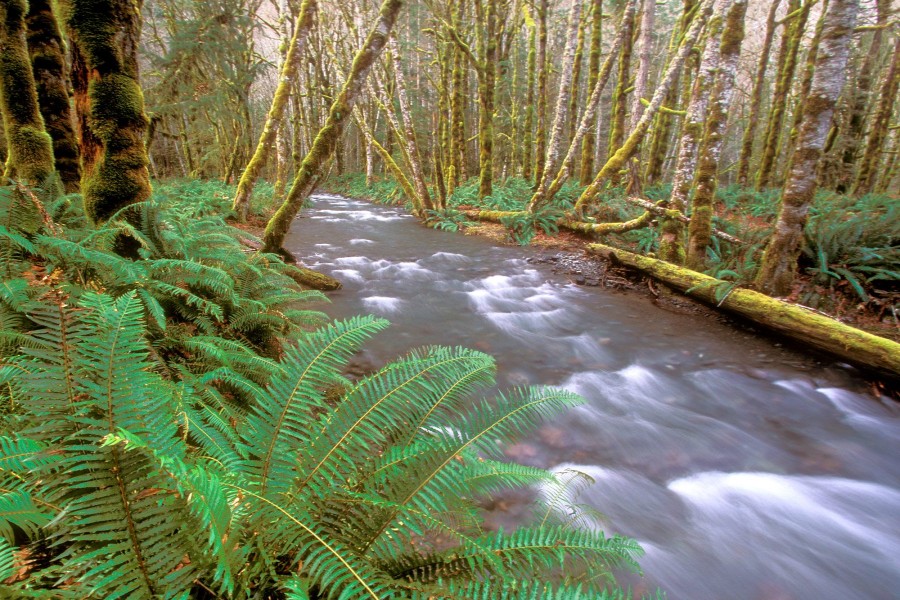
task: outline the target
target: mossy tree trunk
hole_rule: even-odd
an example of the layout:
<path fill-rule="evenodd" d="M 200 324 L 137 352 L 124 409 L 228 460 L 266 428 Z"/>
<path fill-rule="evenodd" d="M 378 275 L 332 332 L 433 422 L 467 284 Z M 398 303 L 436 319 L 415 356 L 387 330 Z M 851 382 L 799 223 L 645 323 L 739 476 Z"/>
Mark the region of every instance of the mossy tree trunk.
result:
<path fill-rule="evenodd" d="M 533 133 L 535 117 L 535 92 L 537 75 L 536 42 L 537 35 L 536 30 L 536 24 L 532 21 L 529 25 L 529 43 L 527 57 L 527 84 L 525 107 L 525 116 L 522 152 L 522 175 L 524 179 L 530 180 L 532 176 L 534 156 L 534 140 Z"/>
<path fill-rule="evenodd" d="M 535 137 L 534 162 L 534 182 L 536 186 L 543 178 L 544 159 L 546 154 L 546 122 L 549 68 L 547 54 L 548 32 L 548 0 L 539 0 L 537 7 L 537 25 L 538 31 L 536 60 L 537 78 L 537 100 L 536 104 L 537 118 L 537 127 Z"/>
<path fill-rule="evenodd" d="M 265 123 L 254 152 L 241 176 L 233 203 L 232 208 L 241 221 L 246 221 L 250 207 L 250 201 L 255 183 L 266 164 L 270 152 L 275 146 L 276 136 L 288 104 L 292 81 L 296 78 L 300 58 L 304 52 L 306 39 L 316 20 L 317 0 L 304 0 L 294 27 L 294 32 L 285 55 L 274 96 L 266 117 Z"/>
<path fill-rule="evenodd" d="M 580 89 L 585 37 L 586 32 L 587 20 L 583 14 L 578 28 L 575 52 L 568 111 L 569 127 L 567 139 L 571 140 L 575 135 L 578 125 L 578 106 L 580 98 L 579 90 Z"/>
<path fill-rule="evenodd" d="M 550 181 L 559 165 L 559 157 L 562 147 L 570 97 L 575 92 L 572 88 L 572 83 L 578 34 L 577 33 L 581 20 L 582 0 L 574 0 L 570 12 L 566 35 L 567 42 L 564 53 L 554 120 L 541 178 L 536 185 L 534 194 L 528 205 L 529 212 L 537 205 L 543 203 L 550 185 Z"/>
<path fill-rule="evenodd" d="M 482 13 L 483 24 L 479 24 L 475 30 L 481 34 L 478 40 L 480 60 L 477 68 L 478 76 L 479 120 L 479 197 L 484 198 L 492 195 L 493 191 L 494 141 L 494 107 L 496 91 L 496 84 L 498 41 L 499 32 L 498 28 L 497 3 L 492 0 L 487 0 L 483 5 L 481 0 L 476 0 L 477 13 Z"/>
<path fill-rule="evenodd" d="M 788 6 L 788 25 L 783 35 L 778 62 L 779 67 L 773 92 L 756 185 L 757 189 L 762 189 L 770 186 L 778 180 L 777 163 L 781 150 L 782 131 L 794 76 L 799 51 L 810 9 L 817 0 L 806 0 L 802 7 L 799 0 L 790 0 Z"/>
<path fill-rule="evenodd" d="M 618 50 L 624 42 L 627 32 L 624 28 L 620 28 L 613 42 L 611 49 L 598 73 L 575 134 L 570 142 L 568 150 L 553 180 L 541 194 L 532 198 L 528 209 L 533 212 L 539 209 L 554 198 L 575 168 L 575 160 L 582 143 L 590 133 L 594 133 L 597 113 L 603 91 L 610 76 Z M 623 9 L 623 19 L 633 18 L 636 7 L 637 0 L 628 0 Z"/>
<path fill-rule="evenodd" d="M 353 105 L 361 90 L 372 66 L 384 48 L 402 5 L 402 0 L 384 0 L 380 8 L 379 15 L 362 48 L 357 52 L 346 80 L 339 94 L 332 104 L 324 126 L 320 130 L 297 172 L 292 185 L 284 202 L 269 221 L 263 235 L 264 251 L 278 253 L 289 259 L 293 258 L 282 246 L 291 224 L 305 201 L 315 188 L 322 174 L 321 169 L 334 152 L 337 146 L 346 121 L 350 118 Z"/>
<path fill-rule="evenodd" d="M 804 110 L 804 118 L 790 165 L 774 233 L 766 248 L 756 282 L 760 290 L 773 295 L 785 295 L 790 293 L 797 268 L 797 260 L 800 253 L 804 227 L 817 185 L 817 168 L 830 127 L 835 105 L 845 82 L 850 40 L 856 20 L 859 0 L 831 0 L 826 13 L 821 46 L 816 63 L 811 89 Z"/>
<path fill-rule="evenodd" d="M 696 180 L 696 187 L 692 203 L 687 260 L 689 266 L 700 271 L 706 262 L 706 251 L 712 236 L 712 220 L 719 164 L 729 112 L 734 94 L 734 84 L 744 37 L 744 24 L 748 0 L 735 0 L 724 15 L 724 26 L 720 47 L 720 55 L 700 152 Z"/>
<path fill-rule="evenodd" d="M 60 0 L 73 55 L 72 74 L 83 172 L 81 186 L 87 216 L 96 223 L 104 222 L 124 207 L 147 199 L 151 192 L 144 136 L 148 123 L 144 110 L 144 101 L 139 82 L 137 52 L 140 35 L 140 1 L 112 0 Z"/>
<path fill-rule="evenodd" d="M 653 34 L 655 27 L 655 19 L 656 5 L 655 0 L 643 0 L 638 42 L 638 66 L 634 81 L 630 124 L 631 130 L 635 127 L 643 112 L 642 100 L 646 96 L 651 66 L 651 58 L 653 47 Z"/>
<path fill-rule="evenodd" d="M 895 41 L 891 62 L 882 84 L 878 106 L 870 122 L 870 131 L 865 150 L 861 160 L 858 174 L 853 191 L 857 195 L 867 194 L 874 191 L 879 172 L 878 167 L 886 143 L 888 131 L 893 113 L 892 109 L 900 88 L 900 35 Z"/>
<path fill-rule="evenodd" d="M 881 52 L 884 36 L 884 27 L 891 13 L 890 0 L 877 0 L 876 28 L 872 35 L 872 39 L 864 55 L 862 64 L 855 78 L 855 83 L 849 91 L 850 99 L 848 104 L 845 133 L 840 163 L 838 165 L 835 186 L 836 191 L 843 193 L 849 190 L 854 179 L 854 171 L 860 158 L 867 124 L 866 116 L 872 101 L 872 89 L 877 77 L 876 71 L 878 63 L 881 58 Z M 877 131 L 872 127 L 871 132 Z"/>
<path fill-rule="evenodd" d="M 396 40 L 393 36 L 388 42 L 392 63 L 396 88 L 395 88 L 400 111 L 409 164 L 418 197 L 418 203 L 423 210 L 434 210 L 435 206 L 429 193 L 422 164 L 412 116 L 406 92 L 406 83 L 400 60 L 400 52 Z"/>
<path fill-rule="evenodd" d="M 648 185 L 659 181 L 663 174 L 663 169 L 667 160 L 675 115 L 669 111 L 660 111 L 656 119 L 656 123 L 652 129 L 652 138 L 645 175 Z M 679 40 L 686 33 L 695 15 L 698 4 L 697 0 L 685 0 L 683 10 L 677 26 L 672 33 L 668 52 L 670 56 L 676 52 Z M 680 94 L 680 83 L 681 73 L 679 72 L 664 101 L 664 106 L 674 108 L 678 106 Z"/>
<path fill-rule="evenodd" d="M 603 20 L 602 7 L 602 0 L 591 0 L 592 8 L 591 13 L 592 25 L 589 55 L 588 80 L 588 89 L 593 90 L 596 86 L 599 76 L 602 52 L 602 24 Z M 597 138 L 595 132 L 597 122 L 595 114 L 588 124 L 581 152 L 581 158 L 579 178 L 581 185 L 588 185 L 593 176 L 594 156 Z"/>
<path fill-rule="evenodd" d="M 747 186 L 750 180 L 750 165 L 757 131 L 764 93 L 766 88 L 766 72 L 769 66 L 769 60 L 776 27 L 776 15 L 782 0 L 772 0 L 767 16 L 766 29 L 753 83 L 746 126 L 743 132 L 740 155 L 738 161 L 738 171 L 737 180 L 740 185 Z"/>
<path fill-rule="evenodd" d="M 454 45 L 452 79 L 450 138 L 451 143 L 450 162 L 451 178 L 453 187 L 458 187 L 468 173 L 466 146 L 465 103 L 466 97 L 465 88 L 466 72 L 465 68 L 466 58 L 461 50 Z M 459 30 L 462 26 L 462 19 L 465 8 L 465 0 L 456 0 L 453 15 L 453 28 Z"/>
<path fill-rule="evenodd" d="M 698 158 L 698 148 L 702 138 L 713 84 L 719 65 L 721 54 L 718 41 L 724 28 L 723 11 L 728 11 L 734 0 L 721 0 L 710 21 L 706 43 L 700 61 L 698 72 L 693 82 L 691 94 L 679 141 L 671 195 L 668 204 L 668 209 L 683 213 L 687 211 L 688 200 L 693 184 Z M 683 264 L 687 256 L 683 247 L 684 225 L 678 219 L 663 217 L 660 221 L 660 258 L 676 264 Z"/>
<path fill-rule="evenodd" d="M 607 154 L 611 156 L 624 144 L 626 132 L 627 97 L 629 86 L 630 69 L 634 43 L 634 35 L 636 16 L 632 16 L 631 20 L 623 20 L 620 26 L 625 30 L 625 37 L 624 42 L 620 49 L 617 70 L 616 86 L 613 95 L 613 102 L 610 133 L 609 134 Z M 614 183 L 618 181 L 618 172 L 610 174 Z"/>
<path fill-rule="evenodd" d="M 817 56 L 825 21 L 825 17 L 829 0 L 822 0 L 822 12 L 817 22 L 815 30 L 807 51 L 800 88 L 797 93 L 796 106 L 789 131 L 788 142 L 786 149 L 787 153 L 792 153 L 803 117 L 803 108 L 810 91 L 815 68 L 815 63 Z"/>
<path fill-rule="evenodd" d="M 25 0 L 4 0 L 0 5 L 0 110 L 3 116 L 8 152 L 4 176 L 20 179 L 31 185 L 41 185 L 54 170 L 52 141 L 45 128 L 38 104 L 38 94 L 26 43 L 26 30 L 25 19 L 28 8 Z"/>
<path fill-rule="evenodd" d="M 69 99 L 69 86 L 64 44 L 50 0 L 30 0 L 28 14 L 26 19 L 28 47 L 38 96 L 39 106 L 46 130 L 52 139 L 56 170 L 66 193 L 79 192 L 81 172 L 79 151 Z"/>
<path fill-rule="evenodd" d="M 704 0 L 701 4 L 697 18 L 683 38 L 677 52 L 661 77 L 653 96 L 636 126 L 624 143 L 606 162 L 589 185 L 579 197 L 574 207 L 576 214 L 581 215 L 588 204 L 593 201 L 600 190 L 601 185 L 622 168 L 634 153 L 661 107 L 664 99 L 675 78 L 675 73 L 681 69 L 688 55 L 692 50 L 705 26 L 714 4 L 713 0 Z"/>

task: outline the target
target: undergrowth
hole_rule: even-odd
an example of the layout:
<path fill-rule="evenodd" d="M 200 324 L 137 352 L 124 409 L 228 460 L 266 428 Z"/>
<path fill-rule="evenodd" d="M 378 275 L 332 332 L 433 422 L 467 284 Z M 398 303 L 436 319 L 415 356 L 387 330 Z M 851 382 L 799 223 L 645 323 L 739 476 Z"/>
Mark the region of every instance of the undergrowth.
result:
<path fill-rule="evenodd" d="M 499 461 L 505 446 L 582 399 L 561 389 L 522 387 L 483 401 L 472 395 L 493 386 L 496 367 L 490 356 L 462 348 L 427 347 L 411 351 L 376 372 L 355 380 L 343 375 L 349 359 L 388 322 L 369 316 L 322 324 L 325 316 L 309 307 L 323 298 L 294 284 L 292 269 L 277 257 L 248 250 L 249 235 L 227 225 L 219 214 L 229 199 L 228 191 L 182 182 L 95 229 L 86 222 L 77 196 L 54 198 L 8 188 L 0 190 L 0 263 L 6 273 L 0 289 L 0 407 L 0 596 L 22 598 L 156 598 L 315 599 L 396 598 L 587 599 L 627 597 L 613 581 L 613 569 L 637 570 L 638 544 L 627 538 L 603 535 L 595 518 L 556 490 L 582 478 Z M 508 533 L 484 531 L 478 500 L 506 489 L 523 487 L 550 489 L 535 506 L 535 524 Z M 137 257 L 123 258 L 114 251 L 123 236 L 139 249 Z"/>

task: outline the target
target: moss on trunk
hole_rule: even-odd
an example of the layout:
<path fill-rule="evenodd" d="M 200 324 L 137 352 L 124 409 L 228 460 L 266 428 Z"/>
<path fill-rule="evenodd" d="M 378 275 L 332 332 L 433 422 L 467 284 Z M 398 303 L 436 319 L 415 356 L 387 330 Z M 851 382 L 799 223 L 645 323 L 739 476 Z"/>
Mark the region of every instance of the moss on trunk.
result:
<path fill-rule="evenodd" d="M 269 221 L 263 235 L 264 251 L 278 253 L 292 261 L 294 257 L 283 248 L 283 243 L 292 222 L 306 200 L 317 184 L 322 174 L 322 168 L 335 151 L 345 124 L 350 117 L 353 105 L 362 88 L 372 66 L 384 48 L 402 5 L 402 0 L 383 0 L 379 15 L 363 46 L 357 53 L 343 87 L 331 107 L 325 124 L 319 131 L 308 153 L 301 163 L 290 190 L 284 202 Z"/>
<path fill-rule="evenodd" d="M 598 82 L 602 49 L 602 0 L 592 0 L 592 26 L 591 41 L 589 53 L 589 68 L 588 89 L 593 90 Z M 582 148 L 579 179 L 581 185 L 588 185 L 593 177 L 594 157 L 596 142 L 595 130 L 596 126 L 596 115 L 589 122 Z"/>
<path fill-rule="evenodd" d="M 275 141 L 289 98 L 292 82 L 295 78 L 299 60 L 305 48 L 305 41 L 314 24 L 317 7 L 317 0 L 304 0 L 299 12 L 279 76 L 278 84 L 269 109 L 263 129 L 253 154 L 239 181 L 232 208 L 241 221 L 246 221 L 250 206 L 250 201 L 255 183 L 266 164 L 270 151 L 277 148 Z"/>
<path fill-rule="evenodd" d="M 54 163 L 51 137 L 47 133 L 39 110 L 37 90 L 27 48 L 25 20 L 27 8 L 26 0 L 4 0 L 0 5 L 0 108 L 3 116 L 8 152 L 5 168 L 5 176 L 19 178 L 31 185 L 43 184 L 53 171 Z"/>
<path fill-rule="evenodd" d="M 137 50 L 140 36 L 140 1 L 112 0 L 59 0 L 73 50 L 73 83 L 76 98 L 83 170 L 81 186 L 87 215 L 95 222 L 103 222 L 127 205 L 146 200 L 151 192 L 144 136 L 149 122 L 144 112 L 144 99 L 138 80 Z"/>
<path fill-rule="evenodd" d="M 47 133 L 52 137 L 55 166 L 66 193 L 79 192 L 81 173 L 79 150 L 75 134 L 69 99 L 69 86 L 64 45 L 50 0 L 30 0 L 27 18 L 27 40 L 41 113 Z"/>

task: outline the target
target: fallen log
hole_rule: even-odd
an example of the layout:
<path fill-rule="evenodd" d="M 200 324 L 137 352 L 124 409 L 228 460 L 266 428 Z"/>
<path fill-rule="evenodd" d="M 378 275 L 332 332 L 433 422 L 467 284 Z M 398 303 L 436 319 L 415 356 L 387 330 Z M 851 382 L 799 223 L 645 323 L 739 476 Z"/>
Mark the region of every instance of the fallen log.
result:
<path fill-rule="evenodd" d="M 330 291 L 339 289 L 343 286 L 340 281 L 326 274 L 305 267 L 295 266 L 292 269 L 288 269 L 287 274 L 298 283 L 312 289 L 323 291 Z"/>
<path fill-rule="evenodd" d="M 623 233 L 649 225 L 653 215 L 667 215 L 684 223 L 690 223 L 690 219 L 679 211 L 667 209 L 662 206 L 645 199 L 634 197 L 627 197 L 625 201 L 645 208 L 647 212 L 635 218 L 625 222 L 601 223 L 595 223 L 563 218 L 556 223 L 560 227 L 582 233 L 593 233 L 603 235 L 614 233 Z M 468 209 L 461 211 L 468 217 L 475 220 L 501 223 L 504 218 L 525 214 L 527 211 L 513 211 Z M 738 238 L 722 231 L 713 228 L 712 235 L 731 243 L 741 245 L 745 243 Z"/>
<path fill-rule="evenodd" d="M 667 215 L 683 223 L 689 224 L 691 219 L 677 210 L 668 209 L 663 206 L 658 205 L 648 200 L 636 197 L 626 197 L 625 200 L 630 203 L 640 206 L 653 213 L 660 216 Z M 741 245 L 746 244 L 741 239 L 719 230 L 713 229 L 711 234 L 716 237 L 734 244 Z"/>
<path fill-rule="evenodd" d="M 587 244 L 587 252 L 638 270 L 691 297 L 748 319 L 782 335 L 838 357 L 847 362 L 895 376 L 900 378 L 900 344 L 855 328 L 803 307 L 782 301 L 748 289 L 735 288 L 722 297 L 717 298 L 717 289 L 729 283 L 667 262 L 639 255 L 600 244 Z"/>

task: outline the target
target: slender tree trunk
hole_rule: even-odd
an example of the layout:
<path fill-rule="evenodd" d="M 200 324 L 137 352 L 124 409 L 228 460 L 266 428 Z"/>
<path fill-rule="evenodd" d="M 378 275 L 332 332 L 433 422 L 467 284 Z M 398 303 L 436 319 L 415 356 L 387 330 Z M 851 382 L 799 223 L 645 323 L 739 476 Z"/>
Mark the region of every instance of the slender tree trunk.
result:
<path fill-rule="evenodd" d="M 698 157 L 698 148 L 703 134 L 712 87 L 719 65 L 721 54 L 718 41 L 724 28 L 723 12 L 729 11 L 734 0 L 720 0 L 709 24 L 709 31 L 697 75 L 694 80 L 690 99 L 680 137 L 671 195 L 668 204 L 669 209 L 685 213 L 694 178 Z M 677 264 L 683 264 L 686 257 L 683 246 L 684 224 L 676 218 L 663 217 L 660 221 L 660 257 L 664 260 Z"/>
<path fill-rule="evenodd" d="M 854 189 L 854 195 L 862 195 L 871 193 L 874 189 L 878 174 L 878 166 L 884 149 L 892 115 L 892 108 L 897 96 L 900 85 L 900 36 L 895 42 L 890 66 L 883 80 L 878 106 L 871 120 L 869 136 L 859 170 Z"/>
<path fill-rule="evenodd" d="M 26 43 L 26 28 L 25 19 L 28 8 L 25 0 L 6 0 L 0 4 L 0 110 L 3 116 L 8 152 L 4 175 L 24 180 L 28 185 L 42 185 L 54 170 L 52 141 L 45 129 L 39 108 L 37 90 Z"/>
<path fill-rule="evenodd" d="M 540 0 L 538 11 L 538 17 L 537 24 L 538 28 L 537 53 L 536 59 L 537 63 L 537 129 L 535 137 L 534 178 L 535 185 L 539 184 L 543 177 L 544 160 L 546 153 L 546 127 L 548 71 L 549 67 L 547 57 L 547 50 L 548 28 L 547 24 L 548 0 Z"/>
<path fill-rule="evenodd" d="M 831 0 L 826 13 L 826 22 L 811 89 L 804 111 L 804 119 L 789 169 L 789 173 L 782 196 L 782 204 L 773 235 L 763 256 L 756 282 L 760 290 L 773 295 L 786 295 L 791 291 L 809 208 L 813 200 L 817 183 L 817 168 L 830 127 L 836 103 L 845 82 L 850 40 L 858 12 L 858 0 Z"/>
<path fill-rule="evenodd" d="M 855 85 L 849 90 L 850 98 L 841 160 L 838 165 L 835 188 L 840 194 L 849 190 L 854 179 L 853 175 L 862 150 L 867 122 L 866 116 L 872 101 L 872 88 L 877 78 L 876 71 L 881 55 L 884 33 L 884 27 L 890 15 L 891 9 L 889 0 L 877 0 L 876 28 L 872 35 L 872 39 L 855 81 Z"/>
<path fill-rule="evenodd" d="M 406 84 L 400 60 L 400 54 L 396 39 L 392 37 L 388 43 L 393 62 L 393 67 L 396 89 L 405 136 L 410 167 L 421 207 L 425 210 L 433 210 L 434 206 L 428 190 L 417 142 L 414 125 L 406 92 Z"/>
<path fill-rule="evenodd" d="M 523 178 L 527 180 L 531 179 L 534 161 L 534 144 L 533 133 L 535 117 L 535 91 L 537 75 L 536 43 L 537 31 L 536 24 L 532 23 L 530 27 L 529 40 L 529 47 L 527 57 L 527 87 L 525 107 L 524 141 L 522 150 Z"/>
<path fill-rule="evenodd" d="M 822 0 L 823 5 L 822 12 L 817 22 L 814 34 L 808 48 L 803 71 L 803 76 L 797 98 L 796 105 L 788 138 L 787 152 L 792 154 L 803 117 L 803 109 L 807 98 L 810 92 L 818 50 L 821 40 L 829 0 Z"/>
<path fill-rule="evenodd" d="M 546 196 L 550 183 L 550 179 L 555 173 L 559 165 L 559 156 L 562 146 L 569 105 L 569 96 L 573 93 L 572 84 L 577 36 L 577 31 L 580 25 L 582 4 L 581 0 L 574 0 L 571 8 L 566 35 L 567 43 L 565 48 L 559 85 L 559 92 L 556 105 L 556 111 L 549 144 L 544 165 L 542 172 L 543 176 L 536 186 L 534 194 L 529 203 L 529 210 L 543 202 Z"/>
<path fill-rule="evenodd" d="M 321 176 L 321 168 L 333 154 L 338 143 L 341 133 L 372 66 L 382 51 L 402 5 L 402 0 L 384 0 L 381 6 L 379 16 L 368 36 L 364 45 L 356 55 L 344 85 L 331 107 L 325 124 L 320 130 L 313 144 L 298 170 L 291 188 L 284 202 L 268 223 L 263 238 L 265 252 L 276 252 L 289 259 L 294 258 L 282 247 L 291 223 L 307 198 L 315 188 Z"/>
<path fill-rule="evenodd" d="M 629 87 L 629 78 L 631 58 L 633 51 L 635 22 L 636 16 L 627 21 L 623 20 L 620 26 L 624 28 L 626 33 L 624 42 L 620 50 L 616 86 L 613 96 L 613 104 L 611 125 L 607 153 L 610 157 L 623 145 L 626 133 L 625 127 L 627 108 L 627 91 Z M 613 182 L 618 182 L 618 172 L 611 175 Z"/>
<path fill-rule="evenodd" d="M 602 0 L 591 0 L 592 6 L 592 30 L 589 57 L 589 70 L 588 89 L 593 90 L 596 86 L 599 74 L 602 49 Z M 598 122 L 595 117 L 593 122 L 589 123 L 582 148 L 579 178 L 581 185 L 588 185 L 593 177 L 594 159 L 594 153 L 597 137 L 595 131 Z"/>
<path fill-rule="evenodd" d="M 748 185 L 750 178 L 750 163 L 752 158 L 754 141 L 756 137 L 763 97 L 766 85 L 765 77 L 769 64 L 769 59 L 776 26 L 776 14 L 782 0 L 772 0 L 767 17 L 765 35 L 754 79 L 749 108 L 748 120 L 743 134 L 739 159 L 737 180 L 740 185 L 744 186 Z"/>
<path fill-rule="evenodd" d="M 690 267 L 700 271 L 706 260 L 706 249 L 710 242 L 712 234 L 712 219 L 720 156 L 731 103 L 734 93 L 734 84 L 744 36 L 744 24 L 748 0 L 735 0 L 724 16 L 725 23 L 720 46 L 720 58 L 711 97 L 697 172 L 696 189 L 692 203 L 687 260 Z"/>
<path fill-rule="evenodd" d="M 639 38 L 639 62 L 634 84 L 634 94 L 632 102 L 630 128 L 634 129 L 643 112 L 643 106 L 642 101 L 646 95 L 650 69 L 651 69 L 651 57 L 653 42 L 652 36 L 655 26 L 655 0 L 643 0 L 643 4 Z"/>
<path fill-rule="evenodd" d="M 124 207 L 147 199 L 151 192 L 146 148 L 143 141 L 148 122 L 138 78 L 137 52 L 140 35 L 140 0 L 59 0 L 71 43 L 73 59 L 73 83 L 83 169 L 81 187 L 87 216 L 94 222 L 103 222 Z"/>
<path fill-rule="evenodd" d="M 80 185 L 81 172 L 79 153 L 69 101 L 69 88 L 64 45 L 50 0 L 30 0 L 27 20 L 27 39 L 40 110 L 46 129 L 53 141 L 53 151 L 56 168 L 66 193 L 78 192 Z"/>
<path fill-rule="evenodd" d="M 655 183 L 661 178 L 668 154 L 674 116 L 670 111 L 659 111 L 652 133 L 653 135 L 645 177 L 648 183 Z M 697 0 L 685 0 L 682 14 L 677 26 L 673 31 L 668 50 L 670 56 L 674 54 L 677 49 L 679 39 L 686 33 L 695 15 L 698 4 Z M 681 73 L 678 73 L 664 101 L 664 106 L 675 109 L 678 105 L 680 94 L 680 81 Z"/>
<path fill-rule="evenodd" d="M 452 79 L 451 112 L 451 150 L 450 154 L 452 187 L 458 187 L 463 179 L 467 176 L 465 110 L 465 97 L 466 59 L 462 51 L 454 46 Z M 457 0 L 455 4 L 453 27 L 458 31 L 462 26 L 462 17 L 465 7 L 465 0 Z"/>
<path fill-rule="evenodd" d="M 484 24 L 477 27 L 479 34 L 479 62 L 478 68 L 479 108 L 479 197 L 484 198 L 492 195 L 493 173 L 494 106 L 497 63 L 497 27 L 496 2 L 488 0 L 484 9 Z M 481 6 L 480 0 L 476 0 L 476 5 Z"/>
<path fill-rule="evenodd" d="M 568 140 L 574 138 L 578 125 L 578 115 L 579 91 L 582 67 L 585 36 L 585 31 L 587 23 L 587 19 L 582 16 L 578 29 L 575 52 L 568 113 L 569 123 Z"/>
<path fill-rule="evenodd" d="M 661 78 L 654 94 L 642 117 L 623 145 L 608 159 L 589 186 L 581 194 L 574 207 L 577 214 L 581 214 L 587 204 L 595 198 L 604 182 L 613 174 L 623 167 L 633 154 L 649 128 L 675 78 L 676 71 L 680 70 L 706 24 L 706 20 L 712 11 L 713 0 L 704 0 L 699 10 L 698 17 L 684 37 L 678 51 Z"/>
<path fill-rule="evenodd" d="M 528 205 L 528 210 L 533 212 L 554 198 L 573 171 L 575 159 L 582 142 L 589 133 L 595 133 L 596 114 L 598 110 L 602 94 L 611 73 L 617 51 L 625 41 L 627 31 L 621 27 L 613 41 L 612 47 L 600 71 L 592 89 L 578 128 L 574 137 L 570 142 L 567 153 L 552 182 L 539 198 L 535 196 Z M 628 0 L 623 9 L 623 19 L 632 18 L 636 9 L 637 0 Z"/>
<path fill-rule="evenodd" d="M 245 221 L 249 213 L 250 201 L 255 183 L 265 166 L 270 150 L 275 144 L 277 132 L 282 121 L 288 101 L 292 82 L 296 77 L 299 61 L 304 51 L 307 37 L 315 22 L 317 7 L 317 0 L 304 0 L 296 21 L 293 33 L 281 70 L 277 87 L 261 134 L 253 154 L 239 181 L 232 208 L 241 221 Z"/>
<path fill-rule="evenodd" d="M 789 1 L 788 10 L 791 16 L 789 24 L 785 31 L 779 56 L 779 69 L 773 94 L 757 181 L 757 189 L 764 189 L 777 180 L 777 161 L 781 151 L 780 146 L 784 121 L 799 50 L 810 8 L 816 0 L 808 0 L 800 7 L 800 0 Z"/>

